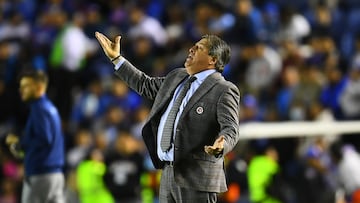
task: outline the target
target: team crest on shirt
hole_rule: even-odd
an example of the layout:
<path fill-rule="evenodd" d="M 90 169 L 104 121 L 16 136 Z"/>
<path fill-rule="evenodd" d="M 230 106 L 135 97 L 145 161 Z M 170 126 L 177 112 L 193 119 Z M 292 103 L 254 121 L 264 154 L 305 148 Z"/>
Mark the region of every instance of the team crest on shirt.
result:
<path fill-rule="evenodd" d="M 198 114 L 202 114 L 204 111 L 203 107 L 200 106 L 196 108 L 197 115 Z"/>

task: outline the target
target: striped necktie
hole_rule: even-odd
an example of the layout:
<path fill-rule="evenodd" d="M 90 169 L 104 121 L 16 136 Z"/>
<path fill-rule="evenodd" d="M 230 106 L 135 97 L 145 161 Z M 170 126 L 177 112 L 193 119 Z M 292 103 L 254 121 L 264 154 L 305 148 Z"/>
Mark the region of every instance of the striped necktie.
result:
<path fill-rule="evenodd" d="M 168 151 L 171 145 L 173 135 L 174 127 L 175 120 L 181 104 L 186 94 L 190 88 L 192 82 L 196 80 L 196 76 L 191 76 L 184 84 L 182 89 L 180 93 L 174 102 L 169 113 L 165 122 L 165 124 L 163 130 L 161 142 L 161 148 L 164 152 Z"/>

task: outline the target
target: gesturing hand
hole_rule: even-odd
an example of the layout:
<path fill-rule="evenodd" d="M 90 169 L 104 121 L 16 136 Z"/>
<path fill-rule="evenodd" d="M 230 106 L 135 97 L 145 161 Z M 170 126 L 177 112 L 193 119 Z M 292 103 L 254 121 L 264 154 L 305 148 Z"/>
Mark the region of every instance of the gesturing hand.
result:
<path fill-rule="evenodd" d="M 121 36 L 119 36 L 115 37 L 115 41 L 113 42 L 106 37 L 106 36 L 99 32 L 95 32 L 95 36 L 100 44 L 103 50 L 107 57 L 111 60 L 119 56 L 120 54 L 120 42 Z"/>
<path fill-rule="evenodd" d="M 217 138 L 212 146 L 205 146 L 204 148 L 205 152 L 211 155 L 217 156 L 218 155 L 222 153 L 224 146 L 225 139 L 223 135 L 222 135 Z"/>

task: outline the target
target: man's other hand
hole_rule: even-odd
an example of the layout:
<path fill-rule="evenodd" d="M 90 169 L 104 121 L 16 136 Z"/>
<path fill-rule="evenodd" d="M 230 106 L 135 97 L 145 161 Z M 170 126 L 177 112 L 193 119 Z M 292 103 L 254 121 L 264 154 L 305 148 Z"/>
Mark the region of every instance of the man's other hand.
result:
<path fill-rule="evenodd" d="M 204 148 L 205 152 L 211 155 L 218 156 L 223 152 L 224 145 L 225 139 L 226 138 L 222 135 L 217 138 L 212 146 L 205 146 Z"/>

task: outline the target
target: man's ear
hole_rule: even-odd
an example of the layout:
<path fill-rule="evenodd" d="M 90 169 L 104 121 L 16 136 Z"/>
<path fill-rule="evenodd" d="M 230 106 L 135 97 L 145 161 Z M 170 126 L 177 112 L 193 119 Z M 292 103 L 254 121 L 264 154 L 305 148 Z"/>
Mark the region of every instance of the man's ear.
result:
<path fill-rule="evenodd" d="M 209 61 L 209 65 L 214 65 L 214 67 L 217 62 L 217 58 L 215 57 L 211 57 L 211 60 Z"/>
<path fill-rule="evenodd" d="M 36 86 L 36 88 L 38 92 L 38 94 L 42 94 L 46 92 L 47 85 L 44 83 L 39 82 L 35 84 Z"/>

